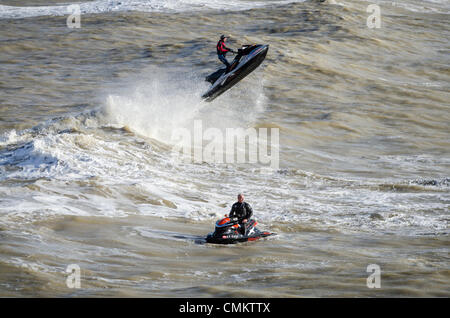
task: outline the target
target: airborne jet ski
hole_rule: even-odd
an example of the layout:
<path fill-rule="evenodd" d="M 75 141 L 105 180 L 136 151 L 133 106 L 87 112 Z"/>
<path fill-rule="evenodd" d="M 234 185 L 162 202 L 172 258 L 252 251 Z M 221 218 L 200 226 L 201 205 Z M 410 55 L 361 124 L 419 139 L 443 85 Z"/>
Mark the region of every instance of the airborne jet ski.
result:
<path fill-rule="evenodd" d="M 208 102 L 213 100 L 220 95 L 233 86 L 259 66 L 265 58 L 268 51 L 269 45 L 245 45 L 238 49 L 238 53 L 230 65 L 229 71 L 227 68 L 222 68 L 206 77 L 206 81 L 210 82 L 213 85 L 201 96 Z"/>
<path fill-rule="evenodd" d="M 230 218 L 226 216 L 226 217 L 216 222 L 215 227 L 215 231 L 208 234 L 206 238 L 206 243 L 225 244 L 233 244 L 241 242 L 252 241 L 268 236 L 275 235 L 275 233 L 261 231 L 256 228 L 257 222 L 251 219 L 244 225 L 240 225 L 237 218 Z"/>

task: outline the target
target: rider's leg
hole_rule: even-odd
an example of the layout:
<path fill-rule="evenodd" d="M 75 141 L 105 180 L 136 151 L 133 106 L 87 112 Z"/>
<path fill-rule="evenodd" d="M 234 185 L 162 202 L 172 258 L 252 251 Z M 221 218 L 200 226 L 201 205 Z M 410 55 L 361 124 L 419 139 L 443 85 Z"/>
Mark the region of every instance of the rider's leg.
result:
<path fill-rule="evenodd" d="M 228 62 L 224 56 L 225 55 L 218 55 L 219 60 L 226 65 L 227 71 L 229 70 L 230 66 L 229 62 Z"/>

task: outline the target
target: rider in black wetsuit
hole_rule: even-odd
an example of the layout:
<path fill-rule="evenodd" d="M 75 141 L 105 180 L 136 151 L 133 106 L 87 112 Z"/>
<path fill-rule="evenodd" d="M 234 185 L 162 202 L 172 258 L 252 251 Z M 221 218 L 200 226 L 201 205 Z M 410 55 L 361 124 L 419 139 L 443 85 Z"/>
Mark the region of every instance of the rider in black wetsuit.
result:
<path fill-rule="evenodd" d="M 229 214 L 229 217 L 237 217 L 242 229 L 243 234 L 245 234 L 245 223 L 247 223 L 251 217 L 253 213 L 253 211 L 251 207 L 248 203 L 244 202 L 244 195 L 239 193 L 238 198 L 238 202 L 234 203 Z"/>

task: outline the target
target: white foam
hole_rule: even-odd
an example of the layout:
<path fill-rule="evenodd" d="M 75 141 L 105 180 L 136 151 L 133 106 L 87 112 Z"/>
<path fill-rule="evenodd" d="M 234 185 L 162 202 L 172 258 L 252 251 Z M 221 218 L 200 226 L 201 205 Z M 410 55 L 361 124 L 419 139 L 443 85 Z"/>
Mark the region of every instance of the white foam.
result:
<path fill-rule="evenodd" d="M 374 0 L 374 2 L 380 5 L 383 15 L 384 10 L 389 10 L 386 8 L 395 7 L 404 9 L 411 12 L 426 13 L 450 14 L 450 1 L 446 0 L 399 0 L 395 1 L 387 0 Z"/>
<path fill-rule="evenodd" d="M 1 205 L 0 214 L 2 224 L 20 224 L 55 215 L 101 216 L 120 217 L 135 213 L 164 218 L 184 218 L 192 220 L 211 222 L 228 212 L 235 194 L 242 189 L 254 209 L 254 214 L 263 226 L 271 227 L 279 222 L 295 225 L 312 225 L 316 228 L 331 229 L 347 232 L 393 232 L 406 234 L 445 232 L 447 228 L 446 217 L 450 200 L 448 193 L 439 191 L 425 193 L 378 190 L 379 181 L 371 185 L 363 182 L 336 178 L 332 180 L 309 174 L 288 176 L 275 173 L 263 175 L 256 174 L 253 169 L 228 169 L 225 165 L 220 166 L 191 164 L 169 165 L 161 149 L 150 149 L 133 142 L 134 137 L 124 135 L 118 140 L 109 135 L 91 135 L 86 131 L 58 134 L 51 126 L 41 130 L 40 134 L 25 141 L 28 147 L 10 149 L 8 154 L 0 153 L 1 164 L 21 168 L 15 170 L 2 172 L 2 180 L 20 179 L 27 180 L 46 179 L 33 182 L 35 188 L 0 186 Z M 125 194 L 128 190 L 149 198 L 148 202 L 135 202 Z M 379 214 L 382 218 L 370 218 L 373 213 Z M 77 182 L 84 182 L 84 186 L 77 186 Z"/>
<path fill-rule="evenodd" d="M 81 14 L 95 14 L 113 12 L 138 11 L 141 12 L 180 12 L 200 10 L 223 10 L 232 11 L 245 10 L 277 4 L 286 4 L 294 2 L 302 2 L 305 0 L 273 1 L 238 1 L 198 0 L 148 0 L 144 1 L 140 0 L 97 0 L 90 2 L 78 3 Z M 34 6 L 24 7 L 0 5 L 0 18 L 14 18 L 12 19 L 45 16 L 60 16 L 69 15 L 68 5 L 42 6 Z"/>

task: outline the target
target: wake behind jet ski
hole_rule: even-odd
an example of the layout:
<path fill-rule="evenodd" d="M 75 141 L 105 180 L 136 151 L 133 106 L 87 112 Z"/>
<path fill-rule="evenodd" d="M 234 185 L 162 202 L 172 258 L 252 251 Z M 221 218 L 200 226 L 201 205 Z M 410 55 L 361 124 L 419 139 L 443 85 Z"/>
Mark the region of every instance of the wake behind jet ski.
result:
<path fill-rule="evenodd" d="M 252 241 L 276 234 L 274 233 L 262 231 L 256 228 L 257 222 L 252 219 L 244 224 L 240 224 L 237 217 L 235 218 L 231 218 L 226 215 L 225 214 L 225 218 L 217 221 L 215 227 L 215 231 L 208 234 L 206 238 L 206 243 L 225 244 L 233 244 L 241 242 Z"/>
<path fill-rule="evenodd" d="M 237 53 L 229 68 L 222 68 L 206 77 L 206 81 L 210 82 L 212 85 L 201 97 L 206 101 L 211 101 L 229 89 L 253 71 L 262 63 L 266 56 L 268 51 L 269 45 L 264 45 L 259 44 L 255 45 L 245 45 L 240 48 Z"/>

